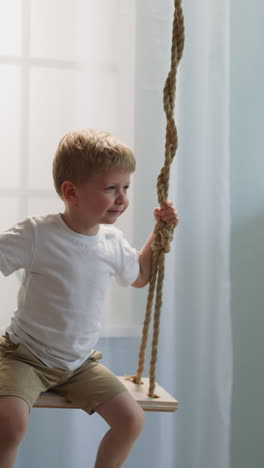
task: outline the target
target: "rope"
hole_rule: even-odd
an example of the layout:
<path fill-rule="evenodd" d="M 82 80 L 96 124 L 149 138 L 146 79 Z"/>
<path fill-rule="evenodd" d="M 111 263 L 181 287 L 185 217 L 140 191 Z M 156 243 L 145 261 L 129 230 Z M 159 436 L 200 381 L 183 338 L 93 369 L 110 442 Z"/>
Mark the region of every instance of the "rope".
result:
<path fill-rule="evenodd" d="M 152 264 L 148 295 L 146 307 L 146 311 L 142 334 L 142 338 L 139 352 L 137 373 L 132 379 L 135 383 L 140 384 L 144 368 L 145 355 L 155 292 L 156 294 L 151 355 L 149 375 L 149 388 L 148 395 L 155 399 L 155 382 L 156 366 L 158 354 L 158 348 L 160 317 L 162 302 L 162 292 L 164 276 L 165 253 L 169 252 L 170 248 L 170 244 L 173 237 L 174 225 L 168 225 L 160 219 L 156 224 L 154 230 L 154 239 L 152 245 Z M 176 152 L 178 145 L 177 129 L 174 120 L 174 112 L 176 93 L 176 75 L 178 65 L 182 57 L 184 45 L 184 21 L 181 0 L 174 0 L 174 14 L 171 53 L 171 67 L 166 80 L 163 91 L 163 105 L 167 121 L 166 127 L 165 158 L 164 164 L 157 179 L 157 193 L 160 206 L 164 204 L 168 196 L 169 185 L 170 167 Z"/>

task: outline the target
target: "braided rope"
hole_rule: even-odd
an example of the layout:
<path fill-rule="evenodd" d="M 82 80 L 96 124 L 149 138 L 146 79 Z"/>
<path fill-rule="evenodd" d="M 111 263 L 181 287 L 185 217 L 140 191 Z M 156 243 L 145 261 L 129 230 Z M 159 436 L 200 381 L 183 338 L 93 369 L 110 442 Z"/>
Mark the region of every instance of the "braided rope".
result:
<path fill-rule="evenodd" d="M 137 372 L 133 379 L 135 383 L 140 384 L 144 368 L 145 355 L 147 344 L 149 327 L 151 318 L 155 291 L 156 295 L 151 356 L 149 375 L 149 388 L 148 395 L 154 398 L 156 365 L 158 354 L 158 346 L 160 317 L 162 302 L 162 291 L 164 276 L 165 253 L 169 252 L 170 248 L 170 243 L 173 237 L 174 225 L 168 225 L 160 219 L 154 229 L 154 239 L 151 247 L 153 251 L 152 258 L 152 265 L 146 309 L 138 360 L 138 367 Z M 165 157 L 164 165 L 161 170 L 157 180 L 157 193 L 160 206 L 164 204 L 168 196 L 169 185 L 170 167 L 178 146 L 177 130 L 174 120 L 174 110 L 176 94 L 176 75 L 178 65 L 182 57 L 184 45 L 184 21 L 181 0 L 174 0 L 174 16 L 172 37 L 171 58 L 171 67 L 163 89 L 163 105 L 167 120 L 166 128 Z"/>

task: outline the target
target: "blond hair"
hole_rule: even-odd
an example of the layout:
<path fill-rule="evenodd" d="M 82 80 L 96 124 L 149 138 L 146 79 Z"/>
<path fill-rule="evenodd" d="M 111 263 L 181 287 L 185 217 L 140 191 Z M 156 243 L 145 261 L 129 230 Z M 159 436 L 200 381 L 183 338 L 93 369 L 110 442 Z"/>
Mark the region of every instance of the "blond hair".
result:
<path fill-rule="evenodd" d="M 53 177 L 55 188 L 59 196 L 62 198 L 61 186 L 64 181 L 70 181 L 78 186 L 88 181 L 90 177 L 102 171 L 115 167 L 115 168 L 124 169 L 130 172 L 134 172 L 136 164 L 134 155 L 131 149 L 117 138 L 109 133 L 93 129 L 85 129 L 78 131 L 70 132 L 63 137 L 59 143 L 53 162 Z"/>

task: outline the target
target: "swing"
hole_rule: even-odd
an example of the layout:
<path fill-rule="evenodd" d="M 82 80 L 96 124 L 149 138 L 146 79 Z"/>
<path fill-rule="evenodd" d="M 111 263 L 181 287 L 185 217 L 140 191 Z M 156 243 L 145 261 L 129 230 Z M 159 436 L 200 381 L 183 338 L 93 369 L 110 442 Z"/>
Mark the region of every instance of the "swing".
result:
<path fill-rule="evenodd" d="M 127 377 L 118 377 L 130 393 L 145 411 L 174 412 L 178 407 L 178 402 L 159 385 L 155 381 L 156 364 L 157 360 L 160 316 L 162 301 L 162 290 L 164 274 L 165 253 L 169 252 L 174 229 L 174 225 L 167 225 L 160 219 L 156 224 L 154 231 L 154 240 L 152 246 L 152 267 L 144 322 L 138 360 L 138 368 L 135 376 Z M 177 68 L 182 56 L 184 45 L 184 21 L 181 0 L 174 0 L 174 15 L 171 54 L 171 67 L 167 77 L 163 91 L 163 104 L 167 122 L 166 126 L 165 161 L 157 180 L 157 192 L 159 204 L 162 205 L 167 200 L 169 184 L 170 166 L 175 155 L 178 145 L 177 131 L 174 120 L 174 114 L 176 87 L 176 78 Z M 78 408 L 63 397 L 51 391 L 42 392 L 33 407 L 40 408 Z M 155 309 L 153 323 L 153 332 L 149 378 L 142 377 L 144 367 L 145 353 L 147 345 L 148 333 L 151 317 L 154 294 L 155 294 Z"/>

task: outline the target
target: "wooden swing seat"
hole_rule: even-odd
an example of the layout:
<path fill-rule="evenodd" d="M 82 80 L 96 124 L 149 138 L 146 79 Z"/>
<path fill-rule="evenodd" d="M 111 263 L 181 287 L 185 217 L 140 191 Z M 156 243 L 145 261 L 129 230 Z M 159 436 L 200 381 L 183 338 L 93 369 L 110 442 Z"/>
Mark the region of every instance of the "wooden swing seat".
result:
<path fill-rule="evenodd" d="M 156 384 L 155 392 L 158 398 L 152 398 L 147 395 L 149 386 L 149 378 L 142 378 L 142 384 L 138 385 L 129 380 L 125 377 L 118 377 L 125 386 L 136 401 L 137 401 L 144 411 L 173 412 L 178 408 L 178 401 L 176 400 L 158 384 Z M 62 396 L 51 391 L 47 391 L 40 394 L 40 395 L 34 406 L 36 408 L 55 408 L 78 409 L 78 406 L 73 405 L 72 403 L 68 401 Z"/>

